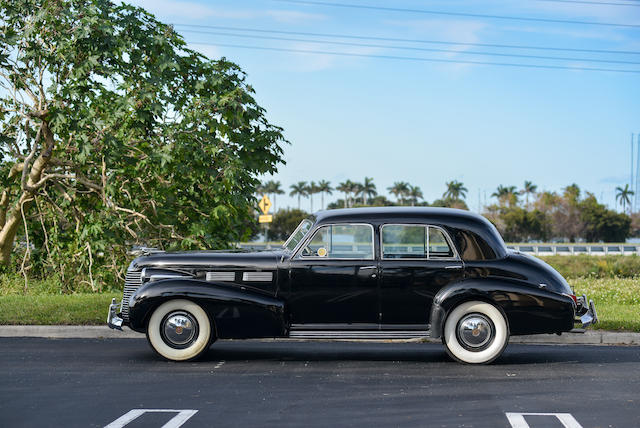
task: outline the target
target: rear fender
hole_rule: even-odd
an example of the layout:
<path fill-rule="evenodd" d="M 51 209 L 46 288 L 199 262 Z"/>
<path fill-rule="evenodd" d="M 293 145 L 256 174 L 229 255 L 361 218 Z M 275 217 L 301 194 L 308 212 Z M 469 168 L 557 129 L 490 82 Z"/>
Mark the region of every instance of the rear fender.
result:
<path fill-rule="evenodd" d="M 488 302 L 499 308 L 506 317 L 509 325 L 510 333 L 514 335 L 548 333 L 557 333 L 573 329 L 574 311 L 573 301 L 570 297 L 535 287 L 520 281 L 512 280 L 474 279 L 464 280 L 441 289 L 434 298 L 430 316 L 431 332 L 431 337 L 437 338 L 441 337 L 446 317 L 451 309 L 465 301 L 476 300 Z"/>
<path fill-rule="evenodd" d="M 287 329 L 285 319 L 284 302 L 272 296 L 238 285 L 205 281 L 194 279 L 180 279 L 176 278 L 150 282 L 142 286 L 130 297 L 129 318 L 130 327 L 134 330 L 142 332 L 146 330 L 147 323 L 154 309 L 164 302 L 171 299 L 185 299 L 193 301 L 202 306 L 209 316 L 217 338 L 243 338 L 276 337 L 285 336 Z"/>

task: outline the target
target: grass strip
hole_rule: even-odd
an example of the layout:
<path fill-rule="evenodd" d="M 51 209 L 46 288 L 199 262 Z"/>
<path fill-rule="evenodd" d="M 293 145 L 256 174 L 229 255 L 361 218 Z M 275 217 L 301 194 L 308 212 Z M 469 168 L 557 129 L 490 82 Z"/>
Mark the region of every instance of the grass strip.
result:
<path fill-rule="evenodd" d="M 95 325 L 106 324 L 108 306 L 114 296 L 119 301 L 122 297 L 122 293 L 105 293 L 103 294 L 39 295 L 8 295 L 0 296 L 0 324 L 9 325 Z"/>

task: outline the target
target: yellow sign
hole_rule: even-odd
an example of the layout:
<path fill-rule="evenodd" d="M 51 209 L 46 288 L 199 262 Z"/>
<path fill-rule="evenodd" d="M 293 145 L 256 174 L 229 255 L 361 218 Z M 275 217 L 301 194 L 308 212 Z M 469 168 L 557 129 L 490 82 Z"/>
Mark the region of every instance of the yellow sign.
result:
<path fill-rule="evenodd" d="M 259 223 L 267 223 L 272 222 L 273 218 L 273 216 L 271 215 L 260 215 L 259 218 Z"/>
<path fill-rule="evenodd" d="M 267 215 L 272 205 L 272 204 L 270 200 L 267 195 L 263 195 L 263 196 L 258 205 L 261 210 L 265 216 Z M 267 221 L 270 222 L 271 220 Z"/>

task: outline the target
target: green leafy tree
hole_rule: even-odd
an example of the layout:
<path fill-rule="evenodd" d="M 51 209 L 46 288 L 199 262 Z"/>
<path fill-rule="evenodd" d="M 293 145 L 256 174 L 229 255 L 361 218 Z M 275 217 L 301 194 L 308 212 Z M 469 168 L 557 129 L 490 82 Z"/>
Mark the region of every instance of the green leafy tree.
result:
<path fill-rule="evenodd" d="M 608 242 L 624 242 L 631 233 L 631 218 L 627 215 L 623 213 L 618 213 L 612 210 L 607 209 L 603 204 L 598 203 L 595 196 L 591 195 L 580 202 L 581 216 L 585 223 L 585 239 L 591 242 L 597 242 L 601 241 Z"/>
<path fill-rule="evenodd" d="M 304 218 L 308 217 L 307 213 L 301 210 L 295 209 L 286 209 L 284 210 L 279 210 L 274 216 L 273 221 L 269 226 L 267 233 L 268 239 L 274 241 L 282 241 L 286 240 Z"/>
<path fill-rule="evenodd" d="M 501 232 L 505 240 L 509 242 L 527 242 L 533 240 L 546 240 L 550 238 L 551 228 L 551 224 L 550 220 L 546 214 L 538 210 L 528 211 L 520 207 L 514 207 L 506 210 L 502 216 L 502 228 Z"/>
<path fill-rule="evenodd" d="M 181 35 L 140 8 L 102 0 L 56 1 L 34 0 L 0 0 L 0 96 L 0 184 L 0 261 L 7 265 L 20 227 L 26 241 L 40 246 L 41 253 L 62 263 L 108 264 L 107 258 L 124 252 L 128 244 L 137 243 L 174 248 L 204 248 L 220 246 L 247 236 L 255 202 L 254 193 L 260 175 L 274 172 L 282 159 L 282 130 L 267 121 L 263 108 L 258 105 L 240 67 L 224 59 L 211 60 L 188 48 Z"/>

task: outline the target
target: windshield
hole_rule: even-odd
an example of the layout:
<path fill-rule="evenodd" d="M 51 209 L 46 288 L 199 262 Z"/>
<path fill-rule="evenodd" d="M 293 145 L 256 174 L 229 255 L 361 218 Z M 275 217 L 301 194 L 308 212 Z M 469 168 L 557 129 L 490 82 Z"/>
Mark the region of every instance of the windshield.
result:
<path fill-rule="evenodd" d="M 304 219 L 298 226 L 283 245 L 283 248 L 293 251 L 293 250 L 297 245 L 306 235 L 309 231 L 313 223 L 308 219 Z"/>

